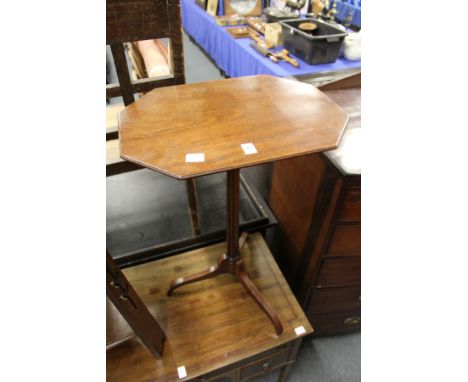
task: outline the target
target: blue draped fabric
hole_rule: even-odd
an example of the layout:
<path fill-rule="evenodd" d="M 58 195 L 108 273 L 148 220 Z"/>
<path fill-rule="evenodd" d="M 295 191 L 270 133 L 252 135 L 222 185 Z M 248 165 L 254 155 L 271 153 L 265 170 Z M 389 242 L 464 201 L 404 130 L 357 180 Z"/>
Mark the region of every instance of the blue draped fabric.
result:
<path fill-rule="evenodd" d="M 276 64 L 261 55 L 250 46 L 252 40 L 248 38 L 235 39 L 229 35 L 226 29 L 229 27 L 221 27 L 216 24 L 213 17 L 196 5 L 195 0 L 181 0 L 181 4 L 182 26 L 186 33 L 193 38 L 228 76 L 233 77 L 238 77 L 262 74 L 267 74 L 282 77 L 315 73 L 319 72 L 344 70 L 349 68 L 360 67 L 360 61 L 349 61 L 343 58 L 339 58 L 334 64 L 310 65 L 295 57 L 300 65 L 298 69 L 283 61 Z"/>
<path fill-rule="evenodd" d="M 351 15 L 351 19 L 350 24 L 360 28 L 361 26 L 361 1 L 349 0 L 335 0 L 330 4 L 336 3 L 336 8 L 337 12 L 335 16 L 337 20 L 344 21 L 348 15 Z"/>

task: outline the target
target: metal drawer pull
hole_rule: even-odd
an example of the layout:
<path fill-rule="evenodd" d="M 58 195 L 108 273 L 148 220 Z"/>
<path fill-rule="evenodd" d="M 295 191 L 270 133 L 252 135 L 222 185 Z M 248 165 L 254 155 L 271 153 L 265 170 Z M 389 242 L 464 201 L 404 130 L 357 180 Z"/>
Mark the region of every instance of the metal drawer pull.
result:
<path fill-rule="evenodd" d="M 267 362 L 263 364 L 262 367 L 265 371 L 266 370 L 269 368 L 269 363 Z"/>
<path fill-rule="evenodd" d="M 344 324 L 347 325 L 355 325 L 360 323 L 361 319 L 359 316 L 352 316 L 354 317 L 349 317 L 344 320 Z"/>

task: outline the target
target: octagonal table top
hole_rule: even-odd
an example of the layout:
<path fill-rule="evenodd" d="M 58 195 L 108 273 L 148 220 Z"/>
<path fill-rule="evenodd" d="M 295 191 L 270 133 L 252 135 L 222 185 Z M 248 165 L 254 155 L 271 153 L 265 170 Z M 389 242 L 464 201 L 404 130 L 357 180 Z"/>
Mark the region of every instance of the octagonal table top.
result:
<path fill-rule="evenodd" d="M 119 113 L 119 125 L 120 152 L 122 158 L 179 179 L 184 179 L 244 167 L 336 148 L 349 118 L 348 114 L 329 98 L 313 86 L 299 82 L 270 76 L 262 75 L 159 88 L 148 93 Z"/>

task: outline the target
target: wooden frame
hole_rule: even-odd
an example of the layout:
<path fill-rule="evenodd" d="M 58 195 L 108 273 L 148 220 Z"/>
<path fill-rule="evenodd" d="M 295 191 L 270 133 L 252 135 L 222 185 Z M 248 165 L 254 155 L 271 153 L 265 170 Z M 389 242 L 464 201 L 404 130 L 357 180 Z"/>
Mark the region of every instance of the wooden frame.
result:
<path fill-rule="evenodd" d="M 211 16 L 215 16 L 217 15 L 218 5 L 218 1 L 220 0 L 207 0 L 207 4 L 206 9 L 207 13 L 211 15 Z"/>
<path fill-rule="evenodd" d="M 231 6 L 231 1 L 233 0 L 223 0 L 224 2 L 224 15 L 227 16 L 237 14 L 240 16 L 261 16 L 262 12 L 262 1 L 260 0 L 255 0 L 257 1 L 255 7 L 250 12 L 241 15 L 235 8 Z"/>
<path fill-rule="evenodd" d="M 108 297 L 119 311 L 139 338 L 151 353 L 157 358 L 161 358 L 165 339 L 165 333 L 136 292 L 125 276 L 121 271 L 108 252 L 106 254 L 106 292 Z"/>

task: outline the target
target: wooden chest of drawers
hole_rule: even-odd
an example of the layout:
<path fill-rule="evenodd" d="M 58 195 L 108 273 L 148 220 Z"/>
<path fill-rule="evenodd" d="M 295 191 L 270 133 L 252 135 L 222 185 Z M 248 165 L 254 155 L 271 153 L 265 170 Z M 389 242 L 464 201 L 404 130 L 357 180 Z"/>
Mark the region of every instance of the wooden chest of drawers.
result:
<path fill-rule="evenodd" d="M 279 223 L 279 227 L 274 251 L 283 272 L 318 335 L 345 333 L 360 329 L 361 229 L 361 179 L 359 161 L 360 111 L 360 86 L 351 89 L 326 91 L 325 93 L 347 110 L 350 116 L 350 121 L 338 149 L 329 153 L 312 155 L 276 162 L 273 167 L 269 204 Z"/>
<path fill-rule="evenodd" d="M 264 312 L 232 276 L 220 276 L 187 286 L 170 297 L 167 296 L 167 287 L 177 274 L 192 273 L 206 269 L 207 264 L 213 264 L 226 247 L 225 242 L 132 267 L 122 269 L 125 275 L 166 334 L 162 359 L 157 359 L 147 350 L 112 304 L 108 304 L 107 319 L 107 380 L 114 382 L 146 382 L 150 381 L 167 382 L 179 381 L 210 382 L 243 382 L 268 373 L 276 374 L 279 382 L 285 381 L 296 359 L 302 339 L 313 331 L 311 326 L 284 278 L 262 236 L 258 232 L 248 236 L 243 252 L 244 267 L 259 289 L 278 314 L 284 329 L 282 335 L 276 335 L 273 325 Z M 188 375 L 180 380 L 177 369 L 183 365 Z M 302 327 L 303 331 L 296 331 Z"/>
<path fill-rule="evenodd" d="M 278 248 L 277 254 L 280 266 L 315 330 L 315 334 L 335 334 L 349 332 L 360 328 L 360 287 L 361 267 L 360 254 L 361 250 L 360 197 L 360 176 L 348 176 L 341 173 L 325 155 L 312 155 L 279 162 L 274 166 L 270 205 L 279 223 Z"/>

